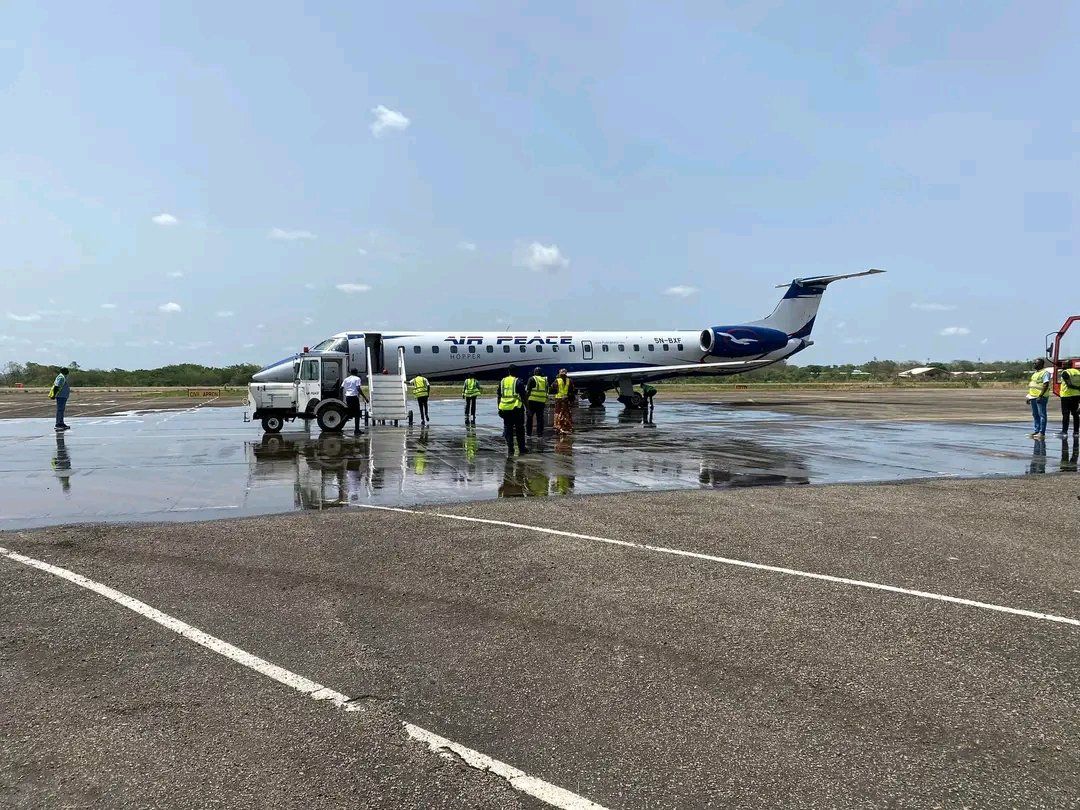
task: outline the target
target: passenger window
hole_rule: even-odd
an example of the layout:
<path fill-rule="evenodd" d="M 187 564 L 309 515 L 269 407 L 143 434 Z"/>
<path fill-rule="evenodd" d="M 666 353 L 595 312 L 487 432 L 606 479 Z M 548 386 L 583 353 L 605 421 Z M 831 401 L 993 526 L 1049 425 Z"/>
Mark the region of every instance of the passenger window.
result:
<path fill-rule="evenodd" d="M 559 347 L 556 345 L 552 345 L 552 347 L 551 348 L 553 353 L 557 352 Z"/>
<path fill-rule="evenodd" d="M 455 354 L 457 353 L 458 349 L 457 345 L 451 344 L 449 349 L 450 353 Z"/>
<path fill-rule="evenodd" d="M 576 352 L 576 346 L 572 344 L 571 343 L 568 347 L 568 351 L 572 352 Z"/>
<path fill-rule="evenodd" d="M 421 353 L 421 347 L 417 345 L 413 347 L 413 351 L 416 355 Z"/>
<path fill-rule="evenodd" d="M 633 344 L 633 351 L 635 352 L 639 352 L 641 351 L 640 346 L 640 344 Z"/>
<path fill-rule="evenodd" d="M 647 347 L 650 352 L 655 350 L 655 346 L 653 344 L 649 344 L 648 347 Z"/>
<path fill-rule="evenodd" d="M 468 349 L 470 353 L 475 353 L 476 351 L 476 346 L 474 345 L 469 345 Z"/>
<path fill-rule="evenodd" d="M 669 351 L 670 349 L 669 345 L 667 344 L 663 344 L 663 351 Z"/>
<path fill-rule="evenodd" d="M 678 344 L 677 347 L 677 351 L 681 352 L 684 351 L 684 347 L 682 344 Z"/>
<path fill-rule="evenodd" d="M 521 353 L 525 353 L 527 351 L 527 347 L 525 345 L 521 345 L 523 346 L 520 346 L 520 351 Z"/>
<path fill-rule="evenodd" d="M 543 346 L 541 345 L 537 345 L 536 348 L 536 352 L 538 353 L 542 353 L 543 351 Z"/>
<path fill-rule="evenodd" d="M 494 349 L 494 347 L 490 345 L 485 346 L 487 354 L 488 353 L 493 353 Z"/>
<path fill-rule="evenodd" d="M 604 352 L 608 352 L 609 348 L 607 344 L 602 344 L 600 349 Z"/>
<path fill-rule="evenodd" d="M 440 347 L 438 346 L 432 346 L 432 353 L 437 355 L 440 351 Z"/>
<path fill-rule="evenodd" d="M 504 353 L 508 353 L 511 351 L 511 347 L 508 345 L 503 345 L 503 349 Z"/>
<path fill-rule="evenodd" d="M 619 345 L 618 343 L 618 351 L 621 352 L 625 352 L 625 344 L 620 343 Z"/>

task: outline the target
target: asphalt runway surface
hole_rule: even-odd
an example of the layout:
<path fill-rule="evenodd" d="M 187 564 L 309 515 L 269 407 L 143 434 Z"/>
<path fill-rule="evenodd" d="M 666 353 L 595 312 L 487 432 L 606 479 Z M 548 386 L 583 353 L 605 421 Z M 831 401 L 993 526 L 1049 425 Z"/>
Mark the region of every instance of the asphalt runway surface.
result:
<path fill-rule="evenodd" d="M 8 702 L 0 720 L 0 803 L 17 807 L 44 806 L 539 806 L 537 800 L 492 773 L 432 753 L 401 731 L 413 723 L 589 802 L 608 807 L 837 806 L 1072 807 L 1080 796 L 1080 568 L 1076 555 L 1077 479 L 1058 475 L 1006 479 L 616 495 L 471 503 L 426 512 L 365 509 L 183 524 L 56 527 L 2 534 L 2 547 L 89 577 L 266 660 L 353 698 L 351 713 L 313 700 L 99 595 L 12 559 L 0 557 L 0 686 Z"/>
<path fill-rule="evenodd" d="M 1080 801 L 1080 564 L 1077 555 L 1080 493 L 1075 442 L 1026 440 L 1023 423 L 961 421 L 900 423 L 688 402 L 659 405 L 652 420 L 583 408 L 569 448 L 550 439 L 525 458 L 507 460 L 495 418 L 484 412 L 475 431 L 458 424 L 457 402 L 433 402 L 431 428 L 379 428 L 360 438 L 292 432 L 264 439 L 236 408 L 196 407 L 74 416 L 69 434 L 54 434 L 44 419 L 0 420 L 0 606 L 0 806 L 543 807 L 1076 806 Z"/>

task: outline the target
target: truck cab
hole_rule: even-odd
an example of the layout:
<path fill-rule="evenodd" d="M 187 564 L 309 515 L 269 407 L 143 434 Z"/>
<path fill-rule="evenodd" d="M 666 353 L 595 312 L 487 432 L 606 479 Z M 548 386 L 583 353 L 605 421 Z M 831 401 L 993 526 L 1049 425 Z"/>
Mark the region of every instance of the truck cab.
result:
<path fill-rule="evenodd" d="M 315 418 L 323 431 L 341 432 L 348 417 L 348 409 L 342 393 L 342 384 L 349 367 L 349 355 L 347 351 L 314 351 L 298 354 L 293 360 L 293 382 L 254 382 L 249 385 L 249 405 L 253 410 L 253 418 L 262 422 L 263 429 L 268 433 L 280 433 L 286 420 L 304 419 L 306 423 Z"/>

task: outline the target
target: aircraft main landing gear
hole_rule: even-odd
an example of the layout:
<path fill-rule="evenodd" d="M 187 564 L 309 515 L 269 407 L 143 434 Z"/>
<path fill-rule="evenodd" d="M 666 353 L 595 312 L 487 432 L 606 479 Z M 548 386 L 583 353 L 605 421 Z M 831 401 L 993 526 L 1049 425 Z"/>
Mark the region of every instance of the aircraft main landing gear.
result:
<path fill-rule="evenodd" d="M 645 401 L 641 393 L 635 391 L 627 395 L 620 395 L 619 400 L 627 409 L 641 409 L 645 407 Z"/>
<path fill-rule="evenodd" d="M 587 397 L 591 407 L 602 407 L 606 400 L 606 391 L 593 389 L 587 392 Z"/>

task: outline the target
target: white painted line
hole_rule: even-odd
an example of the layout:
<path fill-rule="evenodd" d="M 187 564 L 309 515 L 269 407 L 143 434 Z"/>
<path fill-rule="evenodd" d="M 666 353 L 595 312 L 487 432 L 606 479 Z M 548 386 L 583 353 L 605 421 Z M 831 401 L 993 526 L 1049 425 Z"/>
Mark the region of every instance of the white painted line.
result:
<path fill-rule="evenodd" d="M 1040 620 L 1080 627 L 1080 620 L 1066 617 L 907 588 L 765 564 L 752 562 L 674 548 L 613 539 L 524 524 L 459 515 L 357 503 L 352 505 L 359 508 L 487 524 L 572 538 L 652 552 L 704 560 L 732 566 L 753 569 L 916 597 Z"/>
<path fill-rule="evenodd" d="M 328 701 L 347 712 L 359 710 L 362 706 L 343 694 L 269 662 L 160 611 L 130 596 L 69 570 L 0 547 L 0 556 L 53 575 L 105 597 L 198 644 L 316 700 Z M 410 737 L 425 744 L 435 753 L 452 752 L 471 768 L 490 772 L 506 780 L 512 788 L 562 810 L 606 810 L 603 806 L 524 772 L 512 766 L 407 722 L 402 724 Z"/>
<path fill-rule="evenodd" d="M 490 772 L 504 779 L 514 788 L 555 807 L 564 808 L 568 810 L 603 810 L 602 806 L 571 792 L 529 775 L 515 767 L 494 759 L 409 723 L 405 723 L 405 728 L 410 737 L 427 745 L 435 753 L 450 752 L 458 756 L 473 768 Z"/>

